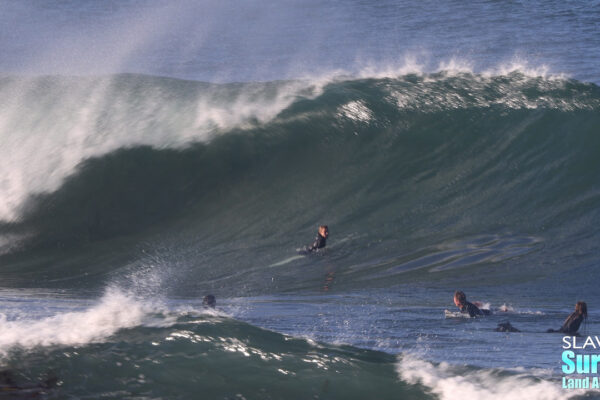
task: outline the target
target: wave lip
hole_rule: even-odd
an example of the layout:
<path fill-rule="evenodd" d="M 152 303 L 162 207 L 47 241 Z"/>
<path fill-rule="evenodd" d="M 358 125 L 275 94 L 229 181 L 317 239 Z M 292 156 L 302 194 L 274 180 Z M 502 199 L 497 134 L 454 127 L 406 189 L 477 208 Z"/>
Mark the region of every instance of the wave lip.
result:
<path fill-rule="evenodd" d="M 0 168 L 4 173 L 0 188 L 0 221 L 18 220 L 21 215 L 20 211 L 28 196 L 37 193 L 56 190 L 85 160 L 106 155 L 117 150 L 137 146 L 178 149 L 184 148 L 193 143 L 205 143 L 222 133 L 237 128 L 245 129 L 269 122 L 300 97 L 312 98 L 320 93 L 320 85 L 304 81 L 283 81 L 263 83 L 215 84 L 133 74 L 119 74 L 99 77 L 77 77 L 45 76 L 26 78 L 18 77 L 0 78 L 0 106 L 4 110 L 0 118 L 0 136 L 4 145 L 0 148 Z"/>

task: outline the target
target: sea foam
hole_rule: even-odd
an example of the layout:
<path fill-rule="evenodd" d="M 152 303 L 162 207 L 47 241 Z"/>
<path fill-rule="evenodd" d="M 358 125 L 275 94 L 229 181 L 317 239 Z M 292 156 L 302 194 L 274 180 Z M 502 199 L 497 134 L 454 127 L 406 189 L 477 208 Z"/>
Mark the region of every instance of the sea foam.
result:
<path fill-rule="evenodd" d="M 560 387 L 560 383 L 545 379 L 541 379 L 525 372 L 512 372 L 489 369 L 473 369 L 462 366 L 455 366 L 444 362 L 437 364 L 422 360 L 411 355 L 400 356 L 396 368 L 398 374 L 401 379 L 411 384 L 421 384 L 427 387 L 442 400 L 478 399 L 483 400 L 491 400 L 512 399 L 551 400 L 568 399 L 584 394 L 585 390 L 565 390 Z"/>
<path fill-rule="evenodd" d="M 134 327 L 140 325 L 150 308 L 141 301 L 137 300 L 117 289 L 110 288 L 97 304 L 81 311 L 66 312 L 38 319 L 26 318 L 8 321 L 6 315 L 0 314 L 0 354 L 5 354 L 14 347 L 29 349 L 40 346 L 50 346 L 54 345 L 73 346 L 102 341 L 114 334 L 120 330 Z"/>

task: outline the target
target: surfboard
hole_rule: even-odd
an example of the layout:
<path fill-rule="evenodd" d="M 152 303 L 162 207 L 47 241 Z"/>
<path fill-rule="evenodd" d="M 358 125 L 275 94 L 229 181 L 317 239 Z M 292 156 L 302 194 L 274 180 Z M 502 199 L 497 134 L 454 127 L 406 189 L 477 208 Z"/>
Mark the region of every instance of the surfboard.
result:
<path fill-rule="evenodd" d="M 444 312 L 445 318 L 470 318 L 469 314 L 467 313 L 463 313 L 459 311 L 450 311 L 446 309 Z"/>

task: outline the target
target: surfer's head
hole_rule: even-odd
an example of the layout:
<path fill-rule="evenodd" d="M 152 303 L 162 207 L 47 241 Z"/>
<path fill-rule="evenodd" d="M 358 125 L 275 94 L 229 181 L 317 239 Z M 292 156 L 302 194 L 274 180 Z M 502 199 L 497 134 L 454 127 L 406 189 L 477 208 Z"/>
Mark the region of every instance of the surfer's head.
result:
<path fill-rule="evenodd" d="M 203 297 L 203 305 L 214 308 L 216 305 L 216 299 L 214 295 L 210 294 Z"/>
<path fill-rule="evenodd" d="M 466 296 L 464 292 L 460 291 L 455 291 L 454 296 L 454 302 L 457 307 L 459 307 L 463 306 L 466 302 Z"/>
<path fill-rule="evenodd" d="M 578 301 L 575 306 L 575 312 L 576 312 L 581 315 L 583 315 L 586 319 L 587 317 L 587 305 L 586 303 L 582 301 Z"/>
<path fill-rule="evenodd" d="M 329 233 L 328 226 L 326 225 L 320 225 L 318 231 L 319 235 L 320 235 L 325 238 L 327 238 Z"/>

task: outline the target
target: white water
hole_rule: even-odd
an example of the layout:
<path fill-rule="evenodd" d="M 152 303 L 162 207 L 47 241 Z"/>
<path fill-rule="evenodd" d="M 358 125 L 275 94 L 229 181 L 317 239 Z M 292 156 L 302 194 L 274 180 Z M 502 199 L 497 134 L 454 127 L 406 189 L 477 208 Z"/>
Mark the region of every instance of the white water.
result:
<path fill-rule="evenodd" d="M 94 305 L 82 310 L 61 312 L 41 318 L 35 318 L 24 311 L 20 312 L 17 319 L 8 319 L 5 314 L 0 314 L 0 355 L 5 355 L 12 349 L 16 347 L 30 349 L 40 346 L 60 345 L 65 346 L 74 346 L 103 341 L 120 330 L 134 327 L 140 325 L 145 317 L 151 310 L 148 305 L 116 289 L 109 289 L 103 297 Z"/>
<path fill-rule="evenodd" d="M 490 400 L 520 399 L 535 400 L 556 400 L 569 399 L 586 393 L 585 389 L 568 390 L 562 389 L 560 380 L 550 380 L 543 378 L 538 378 L 540 374 L 538 370 L 535 376 L 522 372 L 506 374 L 498 370 L 470 370 L 465 367 L 457 366 L 446 363 L 434 364 L 409 355 L 400 357 L 396 367 L 399 378 L 411 384 L 423 384 L 442 400 L 458 400 L 467 399 Z"/>

